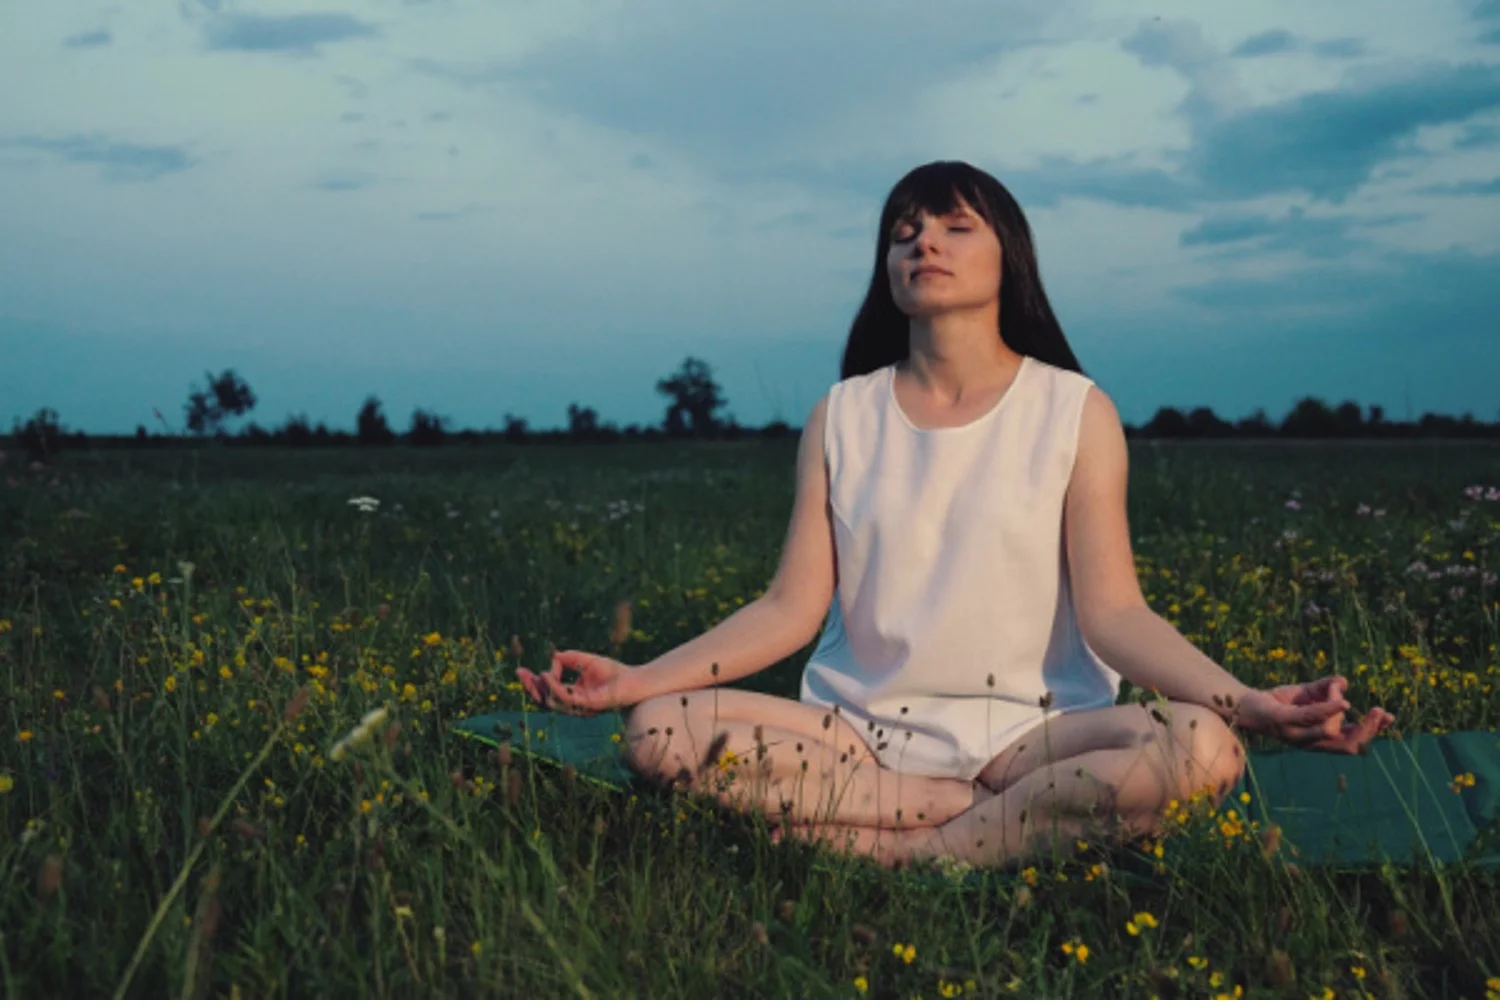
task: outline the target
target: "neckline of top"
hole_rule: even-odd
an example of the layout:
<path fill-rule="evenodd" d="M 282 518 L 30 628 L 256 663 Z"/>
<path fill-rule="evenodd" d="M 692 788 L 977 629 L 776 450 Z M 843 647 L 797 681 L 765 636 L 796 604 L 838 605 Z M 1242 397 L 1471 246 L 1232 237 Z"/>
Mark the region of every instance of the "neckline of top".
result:
<path fill-rule="evenodd" d="M 994 405 L 982 415 L 963 425 L 925 428 L 915 425 L 906 415 L 896 398 L 894 390 L 894 380 L 897 364 L 887 365 L 887 396 L 892 409 L 909 430 L 921 434 L 933 434 L 966 431 L 982 424 L 996 416 L 1009 401 L 1014 398 L 1015 389 L 1030 366 L 1032 357 L 1023 354 L 1021 362 L 1011 382 Z"/>

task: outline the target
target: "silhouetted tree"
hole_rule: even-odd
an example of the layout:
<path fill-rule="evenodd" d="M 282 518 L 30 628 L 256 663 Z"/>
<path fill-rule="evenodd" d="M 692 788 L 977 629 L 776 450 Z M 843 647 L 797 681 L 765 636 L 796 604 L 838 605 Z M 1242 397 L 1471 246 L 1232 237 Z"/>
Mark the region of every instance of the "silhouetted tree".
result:
<path fill-rule="evenodd" d="M 1187 420 L 1180 411 L 1172 407 L 1161 407 L 1144 428 L 1144 432 L 1148 437 L 1157 438 L 1175 438 L 1185 436 L 1188 430 Z"/>
<path fill-rule="evenodd" d="M 1218 417 L 1210 407 L 1198 407 L 1191 411 L 1186 418 L 1187 437 L 1228 437 L 1236 432 L 1234 426 Z"/>
<path fill-rule="evenodd" d="M 29 461 L 45 463 L 55 456 L 62 446 L 63 432 L 58 423 L 58 415 L 54 409 L 43 407 L 22 427 L 18 418 L 13 422 L 12 436 L 25 452 Z"/>
<path fill-rule="evenodd" d="M 1365 432 L 1362 412 L 1359 406 L 1352 401 L 1344 401 L 1333 412 L 1333 423 L 1335 435 L 1341 437 L 1355 437 Z"/>
<path fill-rule="evenodd" d="M 210 389 L 205 393 L 194 388 L 185 407 L 187 429 L 198 435 L 223 433 L 222 426 L 226 417 L 242 415 L 256 406 L 256 398 L 248 385 L 231 370 L 226 370 L 217 379 L 210 373 L 205 373 Z"/>
<path fill-rule="evenodd" d="M 314 439 L 313 432 L 305 415 L 290 416 L 282 429 L 276 433 L 276 437 L 291 446 L 301 447 L 311 444 Z"/>
<path fill-rule="evenodd" d="M 413 415 L 411 428 L 406 436 L 410 444 L 418 446 L 434 446 L 442 444 L 445 439 L 445 428 L 451 425 L 451 420 L 439 416 L 434 412 L 430 413 L 418 408 Z"/>
<path fill-rule="evenodd" d="M 657 390 L 672 400 L 666 411 L 665 428 L 669 435 L 680 436 L 690 433 L 695 437 L 708 437 L 718 432 L 721 424 L 713 414 L 716 410 L 727 404 L 718 385 L 713 381 L 711 370 L 707 364 L 691 356 L 686 358 L 677 373 L 657 382 Z"/>
<path fill-rule="evenodd" d="M 521 443 L 527 439 L 527 422 L 524 418 L 516 417 L 507 412 L 504 416 L 504 424 L 503 435 L 506 441 L 512 443 Z"/>
<path fill-rule="evenodd" d="M 1332 436 L 1336 430 L 1335 418 L 1333 413 L 1322 400 L 1312 397 L 1307 397 L 1300 400 L 1282 421 L 1281 432 L 1284 436 L 1299 437 L 1324 438 Z"/>
<path fill-rule="evenodd" d="M 1236 433 L 1243 437 L 1267 437 L 1275 435 L 1276 427 L 1271 422 L 1263 409 L 1257 409 L 1253 414 L 1237 422 L 1235 426 Z"/>
<path fill-rule="evenodd" d="M 570 403 L 568 407 L 568 431 L 572 437 L 582 440 L 590 439 L 597 433 L 598 427 L 596 411 L 590 408 L 581 408 L 575 403 Z"/>
<path fill-rule="evenodd" d="M 360 444 L 389 446 L 395 442 L 396 436 L 390 428 L 382 411 L 380 401 L 375 396 L 369 396 L 357 416 L 357 439 Z"/>

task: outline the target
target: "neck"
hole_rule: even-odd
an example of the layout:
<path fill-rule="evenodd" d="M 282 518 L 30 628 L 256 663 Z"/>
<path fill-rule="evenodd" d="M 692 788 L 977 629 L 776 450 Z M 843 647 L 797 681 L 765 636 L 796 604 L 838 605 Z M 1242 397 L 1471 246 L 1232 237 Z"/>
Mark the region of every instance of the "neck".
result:
<path fill-rule="evenodd" d="M 1000 337 L 996 313 L 993 307 L 987 311 L 964 314 L 950 312 L 936 317 L 911 318 L 910 322 L 908 359 L 898 369 L 906 371 L 919 387 L 939 400 L 958 406 L 967 396 L 1006 383 L 1020 365 L 1022 355 L 1009 348 Z"/>

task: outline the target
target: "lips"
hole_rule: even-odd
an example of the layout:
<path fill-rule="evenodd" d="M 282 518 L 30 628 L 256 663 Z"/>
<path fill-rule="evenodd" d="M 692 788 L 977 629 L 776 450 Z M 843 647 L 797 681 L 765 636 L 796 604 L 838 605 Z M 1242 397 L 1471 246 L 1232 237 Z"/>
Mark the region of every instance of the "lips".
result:
<path fill-rule="evenodd" d="M 922 267 L 912 273 L 912 278 L 919 276 L 928 274 L 941 275 L 953 275 L 947 271 L 936 267 Z"/>

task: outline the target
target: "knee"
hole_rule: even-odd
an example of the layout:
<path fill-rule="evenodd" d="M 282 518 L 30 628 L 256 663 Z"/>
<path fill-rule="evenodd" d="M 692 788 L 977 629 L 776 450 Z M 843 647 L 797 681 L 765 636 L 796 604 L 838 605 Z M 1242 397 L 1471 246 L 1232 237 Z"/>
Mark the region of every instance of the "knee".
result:
<path fill-rule="evenodd" d="M 1187 771 L 1191 790 L 1211 789 L 1216 801 L 1221 801 L 1241 778 L 1246 768 L 1246 754 L 1241 740 L 1219 715 L 1205 706 L 1189 703 L 1174 703 L 1172 712 L 1173 730 L 1189 765 L 1181 768 Z"/>
<path fill-rule="evenodd" d="M 699 708 L 702 691 L 681 691 L 654 696 L 637 704 L 626 717 L 626 762 L 638 773 L 651 782 L 661 784 L 690 784 L 695 778 L 695 763 L 689 750 L 692 737 L 696 734 L 692 720 Z M 699 747 L 709 743 L 710 739 L 697 739 Z"/>

